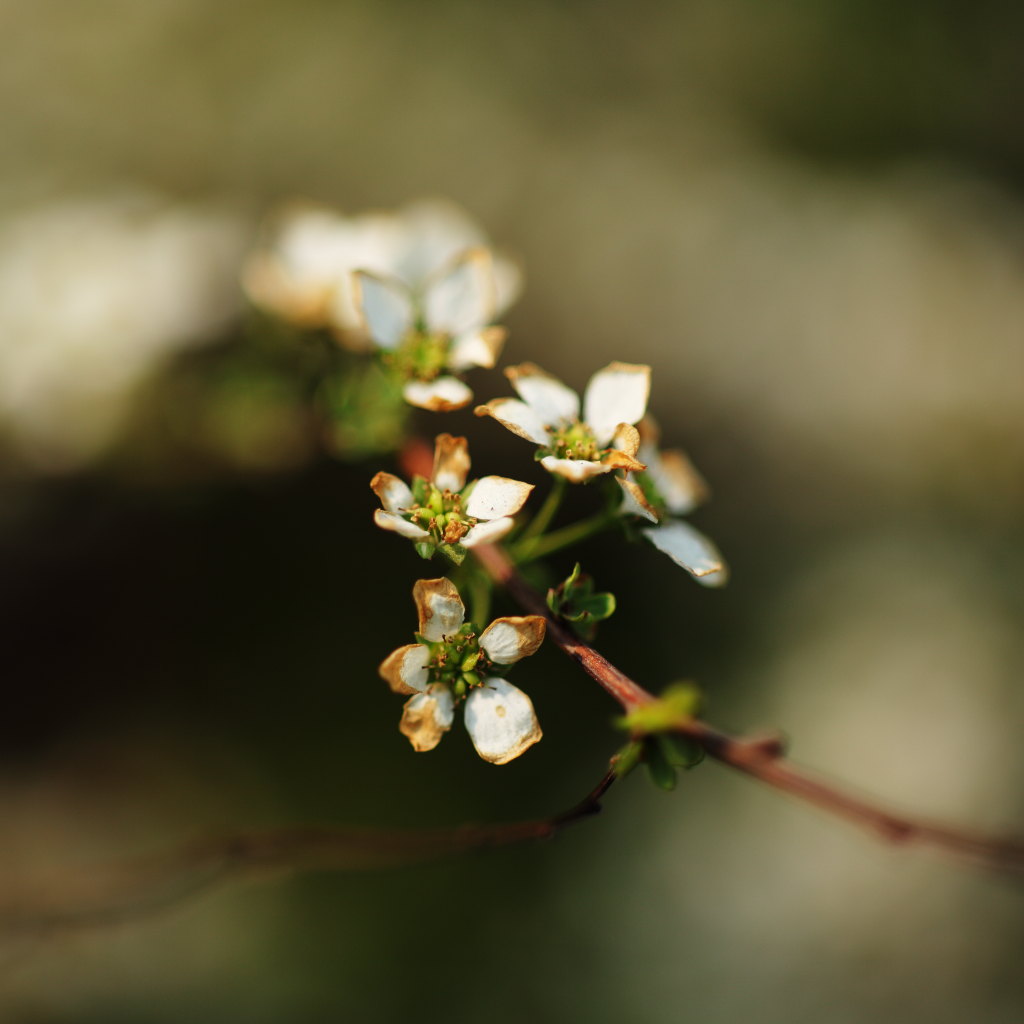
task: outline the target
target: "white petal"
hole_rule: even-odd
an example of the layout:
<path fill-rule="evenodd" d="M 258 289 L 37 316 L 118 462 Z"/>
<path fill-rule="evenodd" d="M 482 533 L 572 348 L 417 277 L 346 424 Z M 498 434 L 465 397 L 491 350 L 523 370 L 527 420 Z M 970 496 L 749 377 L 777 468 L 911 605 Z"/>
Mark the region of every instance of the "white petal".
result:
<path fill-rule="evenodd" d="M 450 729 L 454 716 L 454 704 L 450 690 L 442 684 L 433 684 L 423 693 L 418 694 L 405 703 L 399 729 L 409 739 L 416 751 L 421 752 L 433 749 L 438 744 L 444 733 Z"/>
<path fill-rule="evenodd" d="M 520 510 L 535 486 L 523 482 L 498 476 L 488 476 L 476 481 L 464 510 L 468 516 L 478 519 L 489 520 L 513 515 Z"/>
<path fill-rule="evenodd" d="M 411 490 L 405 482 L 392 474 L 384 472 L 378 472 L 371 482 L 370 486 L 381 502 L 384 509 L 392 513 L 411 508 L 416 504 Z"/>
<path fill-rule="evenodd" d="M 499 398 L 477 407 L 474 412 L 479 416 L 490 415 L 516 434 L 539 445 L 547 445 L 550 440 L 550 435 L 537 413 L 527 403 L 511 398 Z"/>
<path fill-rule="evenodd" d="M 454 371 L 459 372 L 478 366 L 488 368 L 494 367 L 507 333 L 502 327 L 489 327 L 463 334 L 455 338 L 447 357 L 447 367 Z"/>
<path fill-rule="evenodd" d="M 383 529 L 397 533 L 402 536 L 416 540 L 421 540 L 429 537 L 429 533 L 417 525 L 406 520 L 398 514 L 378 508 L 374 513 L 374 522 Z"/>
<path fill-rule="evenodd" d="M 553 426 L 565 421 L 575 421 L 579 414 L 579 398 L 576 392 L 532 363 L 526 363 L 505 369 L 506 375 L 519 395 L 534 411 L 545 426 Z"/>
<path fill-rule="evenodd" d="M 376 344 L 385 349 L 394 349 L 413 326 L 414 316 L 412 302 L 405 285 L 394 279 L 380 277 L 365 271 L 356 271 L 354 275 L 356 301 L 367 330 Z"/>
<path fill-rule="evenodd" d="M 512 664 L 536 652 L 543 641 L 546 630 L 546 623 L 543 617 L 536 615 L 503 617 L 495 620 L 482 633 L 479 640 L 479 645 L 493 662 L 504 665 Z"/>
<path fill-rule="evenodd" d="M 683 451 L 669 450 L 659 453 L 655 450 L 650 458 L 645 445 L 637 456 L 647 464 L 647 471 L 670 511 L 677 515 L 683 515 L 693 510 L 708 496 L 708 486 Z"/>
<path fill-rule="evenodd" d="M 460 542 L 464 548 L 474 548 L 479 544 L 492 544 L 502 539 L 515 524 L 515 519 L 508 516 L 501 519 L 493 519 L 488 522 L 478 522 L 475 526 L 471 526 L 468 533 Z"/>
<path fill-rule="evenodd" d="M 473 689 L 466 701 L 465 724 L 478 754 L 487 761 L 497 764 L 503 764 L 517 757 L 541 738 L 542 734 L 532 703 L 527 695 L 504 680 L 492 677 L 486 680 L 483 686 Z"/>
<path fill-rule="evenodd" d="M 461 381 L 453 377 L 441 376 L 430 382 L 410 381 L 403 386 L 403 397 L 409 404 L 435 412 L 444 412 L 462 408 L 469 404 L 473 397 L 471 389 Z"/>
<path fill-rule="evenodd" d="M 582 483 L 596 476 L 610 472 L 616 467 L 595 461 L 562 459 L 552 456 L 546 456 L 539 461 L 545 469 L 554 474 L 562 476 L 574 483 Z"/>
<path fill-rule="evenodd" d="M 660 526 L 647 528 L 641 531 L 649 541 L 706 586 L 720 586 L 726 582 L 728 574 L 724 561 L 714 544 L 706 537 L 687 523 L 679 520 L 669 520 Z"/>
<path fill-rule="evenodd" d="M 436 436 L 432 476 L 431 480 L 436 487 L 443 491 L 459 492 L 464 487 L 471 463 L 468 451 L 468 443 L 465 437 L 455 437 L 447 433 Z"/>
<path fill-rule="evenodd" d="M 456 588 L 446 577 L 432 580 L 419 580 L 414 584 L 413 595 L 419 618 L 419 633 L 431 642 L 435 642 L 458 631 L 464 620 L 464 607 Z"/>
<path fill-rule="evenodd" d="M 406 694 L 425 690 L 429 676 L 427 665 L 430 654 L 429 648 L 422 644 L 410 644 L 396 650 L 383 661 L 379 667 L 379 674 L 389 685 L 394 692 Z"/>
<path fill-rule="evenodd" d="M 419 200 L 403 208 L 399 214 L 404 230 L 404 248 L 395 267 L 396 274 L 417 289 L 430 275 L 452 261 L 458 254 L 486 242 L 483 233 L 461 208 L 448 200 Z"/>
<path fill-rule="evenodd" d="M 613 363 L 594 375 L 588 385 L 584 399 L 584 420 L 593 429 L 598 444 L 603 446 L 611 439 L 620 423 L 635 424 L 643 417 L 649 396 L 650 384 L 650 366 L 634 364 Z"/>
<path fill-rule="evenodd" d="M 427 286 L 423 301 L 425 319 L 429 330 L 454 336 L 481 328 L 493 318 L 496 298 L 496 291 L 490 254 L 486 249 L 478 248 L 464 253 Z"/>
<path fill-rule="evenodd" d="M 494 543 L 506 535 L 513 528 L 514 520 L 510 517 L 505 517 L 479 523 L 472 527 L 460 542 L 463 547 L 470 548 L 482 543 Z"/>
<path fill-rule="evenodd" d="M 619 509 L 621 515 L 634 515 L 643 517 L 654 523 L 658 523 L 658 516 L 645 497 L 641 488 L 635 481 L 626 478 L 615 477 L 623 491 L 623 502 Z"/>

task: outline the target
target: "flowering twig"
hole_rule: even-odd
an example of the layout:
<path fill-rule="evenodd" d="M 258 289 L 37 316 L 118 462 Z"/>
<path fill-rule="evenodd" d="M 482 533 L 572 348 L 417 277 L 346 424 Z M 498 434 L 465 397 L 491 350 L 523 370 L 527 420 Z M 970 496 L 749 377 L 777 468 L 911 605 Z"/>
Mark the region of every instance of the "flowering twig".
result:
<path fill-rule="evenodd" d="M 697 718 L 681 718 L 672 729 L 701 746 L 708 756 L 865 829 L 881 839 L 894 843 L 927 845 L 983 866 L 1012 871 L 1024 871 L 1024 840 L 1012 837 L 991 837 L 898 814 L 818 778 L 785 757 L 785 745 L 779 736 L 738 737 L 725 734 Z M 578 662 L 627 712 L 655 701 L 656 697 L 625 674 L 550 614 L 544 598 L 525 581 L 501 547 L 481 544 L 473 553 L 495 581 L 504 588 L 525 611 L 548 617 L 548 636 L 567 654 Z"/>

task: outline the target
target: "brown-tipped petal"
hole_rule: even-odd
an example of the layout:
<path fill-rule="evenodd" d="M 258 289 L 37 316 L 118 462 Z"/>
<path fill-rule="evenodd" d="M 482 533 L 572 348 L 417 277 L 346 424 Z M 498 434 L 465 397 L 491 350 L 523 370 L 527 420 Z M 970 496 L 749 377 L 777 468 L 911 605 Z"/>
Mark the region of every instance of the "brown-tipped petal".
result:
<path fill-rule="evenodd" d="M 580 405 L 579 397 L 572 389 L 533 363 L 524 363 L 506 368 L 505 373 L 522 400 L 537 414 L 543 424 L 551 426 L 565 421 L 573 421 L 578 418 Z"/>
<path fill-rule="evenodd" d="M 430 382 L 411 380 L 404 385 L 402 394 L 405 401 L 414 406 L 436 412 L 445 412 L 452 411 L 465 407 L 473 400 L 472 390 L 460 380 L 449 376 L 441 376 Z"/>
<path fill-rule="evenodd" d="M 648 501 L 641 487 L 632 480 L 621 477 L 615 477 L 624 492 L 623 503 L 619 510 L 622 515 L 634 515 L 643 517 L 655 523 L 659 521 L 658 514 Z"/>
<path fill-rule="evenodd" d="M 546 622 L 543 617 L 535 615 L 502 617 L 495 620 L 481 633 L 479 642 L 480 646 L 492 661 L 498 664 L 512 664 L 535 653 L 542 644 L 546 629 Z"/>
<path fill-rule="evenodd" d="M 587 387 L 584 399 L 584 420 L 593 430 L 598 443 L 605 444 L 613 435 L 618 424 L 624 422 L 635 425 L 645 414 L 650 388 L 650 366 L 613 362 L 593 376 Z"/>
<path fill-rule="evenodd" d="M 526 402 L 511 398 L 499 398 L 476 407 L 474 411 L 477 416 L 491 416 L 514 433 L 539 445 L 547 445 L 551 437 L 542 419 Z"/>
<path fill-rule="evenodd" d="M 447 367 L 453 371 L 460 372 L 476 367 L 490 368 L 494 366 L 507 335 L 506 329 L 497 325 L 464 334 L 454 339 L 447 360 Z"/>
<path fill-rule="evenodd" d="M 661 431 L 656 419 L 648 412 L 636 425 L 639 432 L 642 445 L 649 445 L 657 448 L 660 441 Z"/>
<path fill-rule="evenodd" d="M 643 529 L 642 533 L 655 546 L 705 586 L 718 587 L 727 582 L 728 571 L 724 561 L 712 541 L 687 523 L 679 520 L 667 520 L 663 525 Z"/>
<path fill-rule="evenodd" d="M 427 666 L 429 658 L 429 648 L 422 644 L 410 644 L 399 648 L 390 654 L 380 665 L 378 670 L 379 674 L 388 684 L 392 691 L 401 694 L 411 694 L 424 691 L 429 677 Z"/>
<path fill-rule="evenodd" d="M 461 491 L 465 484 L 470 467 L 470 457 L 468 451 L 468 443 L 465 437 L 456 437 L 446 432 L 436 436 L 435 445 L 432 481 L 438 489 L 456 492 Z"/>
<path fill-rule="evenodd" d="M 465 724 L 475 748 L 480 756 L 491 763 L 502 764 L 511 761 L 541 739 L 542 734 L 530 697 L 503 679 L 494 677 L 485 680 L 484 685 L 473 690 L 467 699 L 465 709 Z"/>
<path fill-rule="evenodd" d="M 441 640 L 444 636 L 456 633 L 463 623 L 465 614 L 464 607 L 457 589 L 448 578 L 416 581 L 413 588 L 413 596 L 419 619 L 419 633 L 429 641 L 434 642 Z"/>
<path fill-rule="evenodd" d="M 635 457 L 639 450 L 641 437 L 637 428 L 627 423 L 623 422 L 617 425 L 614 432 L 610 443 L 610 447 L 622 452 L 631 457 Z"/>
<path fill-rule="evenodd" d="M 646 465 L 624 452 L 614 449 L 612 449 L 602 457 L 601 464 L 605 467 L 606 471 L 610 471 L 620 469 L 630 472 L 638 472 L 647 469 Z"/>
<path fill-rule="evenodd" d="M 374 511 L 374 522 L 381 528 L 413 540 L 422 540 L 429 537 L 429 533 L 415 524 L 408 521 L 399 514 L 380 509 Z"/>
<path fill-rule="evenodd" d="M 543 468 L 555 475 L 561 476 L 573 483 L 583 483 L 596 476 L 611 472 L 617 467 L 606 461 L 602 462 L 586 460 L 577 460 L 563 459 L 552 456 L 545 456 L 539 461 Z"/>
<path fill-rule="evenodd" d="M 383 471 L 377 473 L 371 481 L 370 485 L 385 510 L 392 513 L 411 508 L 415 504 L 412 492 L 408 486 L 400 479 L 392 474 Z"/>
<path fill-rule="evenodd" d="M 454 704 L 451 693 L 445 685 L 433 684 L 426 691 L 412 697 L 405 703 L 399 729 L 410 741 L 414 749 L 418 752 L 428 751 L 436 747 L 445 732 L 450 729 L 454 715 Z"/>
<path fill-rule="evenodd" d="M 535 486 L 523 482 L 498 476 L 488 476 L 476 481 L 465 507 L 466 514 L 477 519 L 487 520 L 514 515 L 520 510 Z"/>

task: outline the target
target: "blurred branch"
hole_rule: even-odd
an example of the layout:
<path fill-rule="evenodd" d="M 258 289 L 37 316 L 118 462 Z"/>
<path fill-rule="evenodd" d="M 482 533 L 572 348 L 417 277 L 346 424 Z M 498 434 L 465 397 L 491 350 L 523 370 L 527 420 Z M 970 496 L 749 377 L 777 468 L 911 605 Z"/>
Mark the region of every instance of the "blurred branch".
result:
<path fill-rule="evenodd" d="M 550 838 L 568 825 L 601 812 L 601 799 L 615 779 L 610 770 L 578 804 L 549 818 L 517 823 L 422 830 L 380 830 L 369 828 L 304 827 L 232 834 L 193 842 L 163 855 L 91 873 L 76 880 L 65 878 L 32 891 L 21 891 L 17 899 L 0 902 L 0 956 L 23 952 L 25 943 L 126 923 L 150 916 L 227 883 L 260 880 L 301 871 L 359 871 L 419 863 L 478 849 L 487 849 Z"/>
<path fill-rule="evenodd" d="M 1016 872 L 1024 871 L 1024 840 L 1013 837 L 988 836 L 899 814 L 814 776 L 785 757 L 785 744 L 779 736 L 735 737 L 719 731 L 698 719 L 680 719 L 674 730 L 699 744 L 712 758 L 865 829 L 884 841 L 905 845 L 926 845 L 982 866 Z M 505 588 L 524 610 L 547 618 L 548 634 L 561 649 L 580 664 L 627 712 L 657 699 L 654 695 L 635 682 L 551 615 L 543 597 L 525 581 L 501 547 L 481 544 L 472 550 L 494 581 Z"/>

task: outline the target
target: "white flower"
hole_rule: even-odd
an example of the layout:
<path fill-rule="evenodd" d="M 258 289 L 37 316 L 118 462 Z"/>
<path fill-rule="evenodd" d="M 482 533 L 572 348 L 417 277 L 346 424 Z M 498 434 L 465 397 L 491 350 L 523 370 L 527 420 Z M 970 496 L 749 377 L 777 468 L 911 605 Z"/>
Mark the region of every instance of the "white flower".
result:
<path fill-rule="evenodd" d="M 410 404 L 434 411 L 449 411 L 466 406 L 472 399 L 472 391 L 456 375 L 476 366 L 493 367 L 506 335 L 504 328 L 489 325 L 503 311 L 491 252 L 484 248 L 469 249 L 429 279 L 418 292 L 397 278 L 360 270 L 355 273 L 356 301 L 371 341 L 385 353 L 385 358 L 404 381 L 403 395 Z"/>
<path fill-rule="evenodd" d="M 375 511 L 374 518 L 378 526 L 411 539 L 425 546 L 422 550 L 429 557 L 437 548 L 459 563 L 467 550 L 481 543 L 497 541 L 511 530 L 514 515 L 520 510 L 533 489 L 533 485 L 499 476 L 487 476 L 465 486 L 470 464 L 467 439 L 445 433 L 436 437 L 433 472 L 429 481 L 417 476 L 411 487 L 394 475 L 384 472 L 377 473 L 370 484 L 384 507 Z"/>
<path fill-rule="evenodd" d="M 635 458 L 640 444 L 639 433 L 633 425 L 644 416 L 650 388 L 650 370 L 649 366 L 614 362 L 592 376 L 586 388 L 581 419 L 579 396 L 572 390 L 530 362 L 505 370 L 520 398 L 498 398 L 476 408 L 476 414 L 492 416 L 513 432 L 540 446 L 539 459 L 544 468 L 573 482 L 584 482 L 595 476 L 621 469 L 639 471 L 644 465 Z"/>
<path fill-rule="evenodd" d="M 676 517 L 688 514 L 709 495 L 707 485 L 685 454 L 678 450 L 659 451 L 657 427 L 648 416 L 640 424 L 641 443 L 638 454 L 647 469 L 616 478 L 624 493 L 620 513 L 645 518 L 656 525 L 641 529 L 641 534 L 706 587 L 722 586 L 728 580 L 728 568 L 713 542 L 686 522 Z"/>
<path fill-rule="evenodd" d="M 454 585 L 446 578 L 418 581 L 412 590 L 419 618 L 418 642 L 397 649 L 380 664 L 379 673 L 395 693 L 412 695 L 405 705 L 399 727 L 417 752 L 433 749 L 452 725 L 456 705 L 465 702 L 465 725 L 480 757 L 497 765 L 512 761 L 541 738 L 542 733 L 529 697 L 496 674 L 540 648 L 547 626 L 542 616 L 504 617 L 496 619 L 478 636 L 472 623 L 464 623 L 464 606 Z"/>
<path fill-rule="evenodd" d="M 428 200 L 411 204 L 394 213 L 373 212 L 347 217 L 329 207 L 306 203 L 291 203 L 270 219 L 259 248 L 250 255 L 243 272 L 243 287 L 253 303 L 303 328 L 330 328 L 344 344 L 357 349 L 372 345 L 359 307 L 353 273 L 359 269 L 393 277 L 418 292 L 431 275 L 467 250 L 487 245 L 481 229 L 457 206 L 441 200 Z M 499 308 L 504 309 L 513 302 L 522 286 L 518 266 L 506 259 L 494 257 L 493 270 Z"/>

